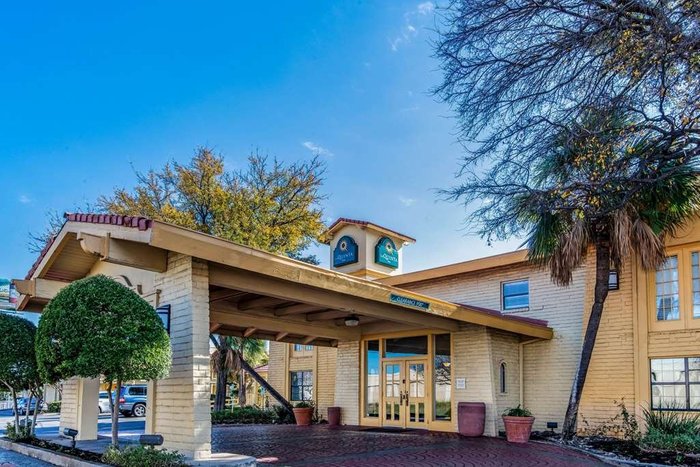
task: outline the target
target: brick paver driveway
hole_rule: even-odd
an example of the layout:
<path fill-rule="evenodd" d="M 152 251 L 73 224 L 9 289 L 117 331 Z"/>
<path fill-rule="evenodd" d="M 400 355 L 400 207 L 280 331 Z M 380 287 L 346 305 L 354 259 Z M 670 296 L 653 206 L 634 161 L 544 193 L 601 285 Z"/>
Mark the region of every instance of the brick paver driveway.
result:
<path fill-rule="evenodd" d="M 514 445 L 500 439 L 490 438 L 466 439 L 453 434 L 434 434 L 417 432 L 405 433 L 382 433 L 353 428 L 330 428 L 324 424 L 311 427 L 298 427 L 291 425 L 253 425 L 249 426 L 214 426 L 212 432 L 212 452 L 228 452 L 255 456 L 259 463 L 274 463 L 293 466 L 308 465 L 345 466 L 375 465 L 380 466 L 588 466 L 606 465 L 594 458 L 560 447 L 546 444 L 532 443 L 525 445 Z"/>

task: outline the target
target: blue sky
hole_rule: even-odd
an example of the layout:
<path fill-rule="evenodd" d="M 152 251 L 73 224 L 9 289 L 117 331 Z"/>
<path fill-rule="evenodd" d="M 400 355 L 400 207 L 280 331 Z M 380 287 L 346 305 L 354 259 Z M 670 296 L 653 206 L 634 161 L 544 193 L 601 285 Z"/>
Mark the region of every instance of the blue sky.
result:
<path fill-rule="evenodd" d="M 435 189 L 452 186 L 462 148 L 455 142 L 455 123 L 448 108 L 428 93 L 441 77 L 429 43 L 436 20 L 433 4 L 419 1 L 275 2 L 13 2 L 5 6 L 0 21 L 0 161 L 4 170 L 0 259 L 0 277 L 23 277 L 36 256 L 28 251 L 28 232 L 42 231 L 48 210 L 68 211 L 120 186 L 133 186 L 133 171 L 159 167 L 168 160 L 188 161 L 196 147 L 207 144 L 225 157 L 228 168 L 240 167 L 255 147 L 284 161 L 303 159 L 318 151 L 328 163 L 324 208 L 328 223 L 340 216 L 369 220 L 415 237 L 419 241 L 406 249 L 404 270 L 415 270 L 515 249 L 519 241 L 488 247 L 481 238 L 466 235 L 462 206 L 438 201 Z M 328 252 L 321 246 L 314 251 L 327 263 Z"/>

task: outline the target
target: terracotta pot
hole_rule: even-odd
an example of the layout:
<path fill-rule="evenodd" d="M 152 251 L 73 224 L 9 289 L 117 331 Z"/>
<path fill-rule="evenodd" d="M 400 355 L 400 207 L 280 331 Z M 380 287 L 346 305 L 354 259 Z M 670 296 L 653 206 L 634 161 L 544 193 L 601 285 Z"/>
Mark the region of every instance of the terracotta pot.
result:
<path fill-rule="evenodd" d="M 311 425 L 313 413 L 314 408 L 293 408 L 295 418 L 297 426 L 307 426 Z"/>
<path fill-rule="evenodd" d="M 328 407 L 328 422 L 329 426 L 337 426 L 340 424 L 341 420 L 341 408 L 339 407 Z"/>
<path fill-rule="evenodd" d="M 535 417 L 526 417 L 502 416 L 505 427 L 507 441 L 514 443 L 527 443 L 529 440 L 533 423 L 534 423 Z"/>

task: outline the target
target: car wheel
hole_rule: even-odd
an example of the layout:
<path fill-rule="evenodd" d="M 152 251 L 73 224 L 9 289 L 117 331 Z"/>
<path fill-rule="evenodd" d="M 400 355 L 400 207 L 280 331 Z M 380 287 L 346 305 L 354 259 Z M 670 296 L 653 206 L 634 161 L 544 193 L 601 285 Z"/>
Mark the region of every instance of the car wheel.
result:
<path fill-rule="evenodd" d="M 146 412 L 146 406 L 143 404 L 135 404 L 132 409 L 132 414 L 137 417 L 141 417 L 145 416 Z"/>

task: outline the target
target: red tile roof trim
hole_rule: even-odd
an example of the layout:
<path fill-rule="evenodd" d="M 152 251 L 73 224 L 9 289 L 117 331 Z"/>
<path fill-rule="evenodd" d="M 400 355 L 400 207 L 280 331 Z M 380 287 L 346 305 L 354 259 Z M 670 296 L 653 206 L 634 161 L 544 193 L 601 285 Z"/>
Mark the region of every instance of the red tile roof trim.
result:
<path fill-rule="evenodd" d="M 371 226 L 373 225 L 387 231 L 410 240 L 414 242 L 417 240 L 409 236 L 388 228 L 379 225 L 371 222 L 341 217 L 331 224 L 327 231 L 331 231 L 340 224 L 351 224 L 361 226 Z"/>
<path fill-rule="evenodd" d="M 499 311 L 482 307 L 467 304 L 459 303 L 455 303 L 458 305 L 479 311 L 485 313 L 496 316 L 511 320 L 519 321 L 542 326 L 548 326 L 548 321 L 523 316 L 519 316 L 514 314 L 505 314 Z"/>
<path fill-rule="evenodd" d="M 138 228 L 141 232 L 147 230 L 152 226 L 153 221 L 147 218 L 138 216 L 127 216 L 107 214 L 71 213 L 65 213 L 64 217 L 66 221 L 87 223 L 116 225 L 134 228 Z M 44 257 L 55 241 L 56 236 L 53 236 L 44 247 L 36 260 L 25 277 L 25 279 L 30 279 L 35 272 Z"/>

